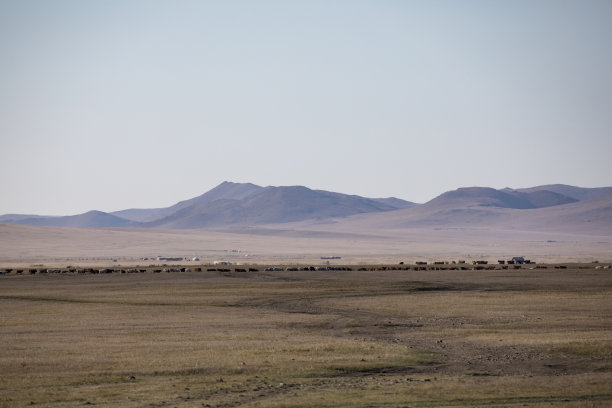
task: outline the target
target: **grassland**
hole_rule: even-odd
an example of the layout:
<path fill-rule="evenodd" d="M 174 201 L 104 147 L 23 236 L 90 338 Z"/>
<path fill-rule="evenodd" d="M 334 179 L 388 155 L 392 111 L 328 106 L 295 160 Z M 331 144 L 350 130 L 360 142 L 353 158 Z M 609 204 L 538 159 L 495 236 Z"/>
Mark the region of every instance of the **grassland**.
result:
<path fill-rule="evenodd" d="M 36 406 L 55 407 L 105 406 L 120 407 L 399 407 L 545 407 L 611 407 L 612 401 L 612 270 L 577 265 L 564 269 L 456 271 L 325 271 L 227 273 L 211 272 L 83 275 L 73 274 L 0 276 L 0 407 Z"/>

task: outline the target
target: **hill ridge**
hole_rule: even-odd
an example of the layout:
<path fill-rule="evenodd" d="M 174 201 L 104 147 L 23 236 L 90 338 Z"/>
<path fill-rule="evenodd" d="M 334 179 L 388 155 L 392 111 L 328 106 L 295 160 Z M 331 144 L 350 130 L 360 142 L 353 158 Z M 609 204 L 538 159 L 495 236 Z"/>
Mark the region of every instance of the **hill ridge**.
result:
<path fill-rule="evenodd" d="M 463 187 L 443 193 L 424 204 L 418 204 L 395 198 L 369 198 L 323 190 L 315 190 L 301 185 L 264 187 L 249 183 L 238 183 L 225 181 L 210 190 L 196 197 L 178 202 L 171 206 L 158 209 L 130 209 L 108 213 L 92 210 L 82 214 L 59 217 L 11 214 L 0 216 L 0 222 L 45 226 L 110 227 L 138 227 L 180 229 L 207 228 L 221 228 L 233 226 L 251 226 L 303 222 L 323 222 L 362 215 L 377 220 L 376 213 L 392 213 L 405 218 L 395 221 L 400 225 L 440 225 L 444 223 L 472 222 L 483 225 L 484 220 L 493 221 L 509 211 L 514 211 L 514 216 L 519 216 L 522 211 L 560 207 L 589 200 L 579 199 L 592 197 L 601 198 L 612 197 L 612 187 L 590 189 L 559 184 L 517 189 L 505 188 L 500 190 L 489 187 Z M 547 190 L 548 186 L 555 191 Z"/>

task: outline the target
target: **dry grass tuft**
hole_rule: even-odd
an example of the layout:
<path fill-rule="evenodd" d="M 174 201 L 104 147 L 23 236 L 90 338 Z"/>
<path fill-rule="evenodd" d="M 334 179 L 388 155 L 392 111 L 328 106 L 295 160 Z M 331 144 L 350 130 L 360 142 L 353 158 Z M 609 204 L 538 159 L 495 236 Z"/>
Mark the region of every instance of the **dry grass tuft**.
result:
<path fill-rule="evenodd" d="M 222 276 L 214 273 L 154 274 L 111 276 L 9 276 L 0 278 L 0 337 L 4 346 L 0 350 L 0 407 L 30 406 L 63 407 L 90 405 L 125 407 L 162 406 L 267 406 L 271 407 L 440 406 L 610 406 L 612 402 L 612 278 L 602 271 L 589 271 L 589 279 L 577 277 L 576 270 L 569 269 L 552 276 L 547 272 L 532 272 L 527 280 L 523 275 L 501 277 L 494 271 L 470 276 L 451 272 L 355 272 L 324 276 L 318 273 L 254 273 L 241 276 Z M 440 286 L 443 290 L 418 290 Z"/>

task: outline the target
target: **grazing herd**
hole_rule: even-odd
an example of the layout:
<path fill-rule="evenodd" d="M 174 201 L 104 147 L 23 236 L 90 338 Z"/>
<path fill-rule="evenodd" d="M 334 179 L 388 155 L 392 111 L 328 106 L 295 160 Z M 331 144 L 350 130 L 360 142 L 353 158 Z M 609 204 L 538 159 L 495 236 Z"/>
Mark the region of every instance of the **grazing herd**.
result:
<path fill-rule="evenodd" d="M 463 261 L 437 261 L 430 263 L 419 261 L 412 265 L 405 265 L 403 261 L 396 265 L 341 266 L 330 265 L 320 266 L 271 266 L 263 267 L 254 265 L 250 266 L 228 266 L 218 267 L 217 265 L 193 267 L 158 267 L 154 266 L 125 268 L 83 268 L 70 266 L 62 268 L 8 268 L 0 269 L 0 275 L 26 275 L 89 274 L 96 275 L 117 274 L 164 273 L 214 272 L 227 273 L 271 272 L 328 271 L 385 271 L 412 270 L 416 271 L 437 270 L 495 270 L 522 269 L 523 264 L 531 264 L 530 269 L 548 269 L 547 265 L 535 265 L 531 261 L 519 262 L 512 262 L 493 264 L 489 264 L 485 261 L 473 261 L 471 265 Z M 566 269 L 567 265 L 550 265 L 556 269 Z M 609 269 L 611 265 L 601 266 L 596 269 Z"/>
<path fill-rule="evenodd" d="M 151 272 L 155 273 L 168 272 L 191 272 L 193 271 L 200 272 L 203 268 L 187 268 L 183 267 L 158 269 L 156 268 L 130 268 L 126 269 L 108 268 L 78 268 L 69 266 L 65 268 L 38 268 L 18 269 L 6 268 L 0 270 L 0 275 L 8 275 L 12 274 L 19 275 L 28 274 L 32 275 L 39 274 L 130 274 Z"/>

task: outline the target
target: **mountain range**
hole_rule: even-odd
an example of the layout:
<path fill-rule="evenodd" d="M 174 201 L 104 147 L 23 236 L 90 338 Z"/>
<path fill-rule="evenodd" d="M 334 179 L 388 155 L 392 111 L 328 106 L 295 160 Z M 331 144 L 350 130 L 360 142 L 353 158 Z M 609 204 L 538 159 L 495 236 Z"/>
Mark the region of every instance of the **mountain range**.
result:
<path fill-rule="evenodd" d="M 32 215 L 8 214 L 0 216 L 0 222 L 42 226 L 81 227 L 122 227 L 180 229 L 239 227 L 285 224 L 290 223 L 302 226 L 328 224 L 351 225 L 363 228 L 441 227 L 463 226 L 538 229 L 557 229 L 609 235 L 612 231 L 612 187 L 584 188 L 558 184 L 519 189 L 496 189 L 485 187 L 468 187 L 446 192 L 424 204 L 418 204 L 396 198 L 370 198 L 320 190 L 314 190 L 301 186 L 264 187 L 249 183 L 224 182 L 206 193 L 165 208 L 145 209 L 129 209 L 108 213 L 92 211 L 77 215 L 56 217 Z"/>

